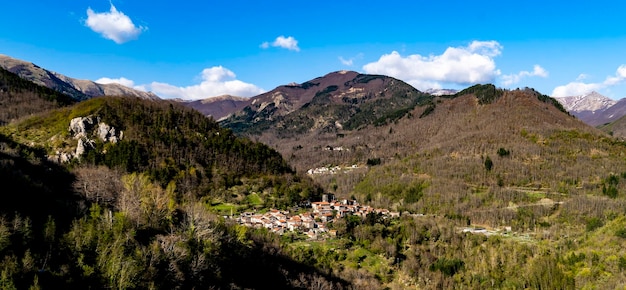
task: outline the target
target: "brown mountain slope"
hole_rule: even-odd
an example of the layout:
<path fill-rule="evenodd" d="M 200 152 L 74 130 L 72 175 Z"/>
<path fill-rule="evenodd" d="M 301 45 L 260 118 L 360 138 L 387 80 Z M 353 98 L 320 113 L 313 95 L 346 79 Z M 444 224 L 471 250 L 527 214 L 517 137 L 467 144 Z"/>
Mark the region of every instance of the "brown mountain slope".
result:
<path fill-rule="evenodd" d="M 626 99 L 620 99 L 614 104 L 608 108 L 596 114 L 593 119 L 592 117 L 590 120 L 585 122 L 593 126 L 598 126 L 610 123 L 616 121 L 622 117 L 626 115 Z"/>
<path fill-rule="evenodd" d="M 592 126 L 600 126 L 615 121 L 625 115 L 626 115 L 626 99 L 617 100 L 613 100 L 594 91 L 586 95 L 557 98 L 570 113 L 580 119 L 584 122 Z"/>
<path fill-rule="evenodd" d="M 624 202 L 626 186 L 621 179 L 626 170 L 623 160 L 625 144 L 542 101 L 532 92 L 516 90 L 506 92 L 492 103 L 481 105 L 473 94 L 450 99 L 441 99 L 432 113 L 421 119 L 402 119 L 396 124 L 373 129 L 366 134 L 351 137 L 353 143 L 367 144 L 369 156 L 381 158 L 381 164 L 364 169 L 358 174 L 317 175 L 316 179 L 323 184 L 337 184 L 337 194 L 349 194 L 382 206 L 421 213 L 431 213 L 459 217 L 473 223 L 494 226 L 512 226 L 518 230 L 533 229 L 541 222 L 555 233 L 560 228 L 550 226 L 565 221 L 582 224 L 590 217 L 613 211 L 619 211 Z M 349 148 L 352 144 L 340 144 Z M 306 158 L 295 153 L 295 157 Z"/>
<path fill-rule="evenodd" d="M 158 96 L 151 92 L 146 92 L 137 90 L 118 84 L 101 84 L 88 80 L 78 80 L 40 67 L 32 63 L 12 58 L 8 56 L 0 54 L 0 67 L 18 75 L 24 79 L 39 85 L 44 86 L 70 96 L 77 100 L 83 100 L 99 96 L 118 96 L 123 95 L 155 100 L 160 99 Z"/>
<path fill-rule="evenodd" d="M 239 97 L 228 95 L 224 95 L 200 100 L 190 101 L 181 101 L 184 105 L 192 108 L 197 110 L 206 116 L 211 116 L 214 120 L 219 120 L 224 118 L 235 112 L 239 111 L 249 104 L 251 101 L 249 98 Z"/>
<path fill-rule="evenodd" d="M 230 128 L 241 135 L 254 136 L 269 134 L 281 139 L 297 138 L 308 135 L 331 134 L 342 135 L 344 131 L 358 130 L 373 125 L 379 126 L 399 119 L 419 104 L 427 104 L 433 97 L 421 92 L 401 81 L 390 77 L 379 75 L 366 75 L 348 71 L 340 71 L 331 73 L 299 85 L 281 86 L 274 90 L 251 99 L 250 105 L 220 123 L 224 126 Z"/>
<path fill-rule="evenodd" d="M 370 124 L 359 129 L 351 130 L 305 131 L 290 138 L 284 138 L 273 128 L 251 136 L 276 148 L 299 170 L 307 170 L 312 168 L 334 164 L 350 165 L 359 163 L 364 164 L 369 159 L 380 158 L 384 159 L 410 154 L 416 150 L 443 146 L 458 147 L 470 141 L 477 142 L 483 139 L 493 142 L 508 139 L 511 134 L 519 136 L 521 128 L 547 130 L 553 127 L 589 130 L 588 126 L 566 114 L 550 103 L 543 102 L 532 92 L 513 91 L 506 93 L 492 104 L 480 104 L 480 100 L 473 95 L 464 95 L 454 98 L 449 96 L 433 97 L 423 106 L 417 106 L 404 117 L 387 124 Z M 467 144 L 472 147 L 477 144 Z"/>
<path fill-rule="evenodd" d="M 622 117 L 610 123 L 602 125 L 599 125 L 598 128 L 603 131 L 610 135 L 611 135 L 621 140 L 626 140 L 626 116 L 622 116 Z"/>
<path fill-rule="evenodd" d="M 360 74 L 352 71 L 337 71 L 315 79 L 299 84 L 294 83 L 277 87 L 273 90 L 250 98 L 243 98 L 231 96 L 220 96 L 189 102 L 184 102 L 184 104 L 212 117 L 217 120 L 222 119 L 232 114 L 235 115 L 225 123 L 231 126 L 239 122 L 240 127 L 248 128 L 256 122 L 277 117 L 286 115 L 312 101 L 316 94 L 325 89 L 330 87 L 340 91 L 350 89 L 348 82 L 355 79 Z M 248 106 L 245 112 L 241 110 Z"/>
<path fill-rule="evenodd" d="M 260 112 L 268 109 L 268 106 L 275 108 L 271 115 L 279 116 L 287 114 L 301 107 L 305 104 L 311 102 L 318 92 L 332 86 L 343 87 L 347 87 L 346 83 L 352 80 L 359 75 L 356 71 L 337 71 L 314 79 L 301 84 L 293 84 L 281 86 L 271 91 L 252 98 L 251 103 L 251 109 L 256 112 Z"/>
<path fill-rule="evenodd" d="M 355 190 L 355 186 L 373 176 L 390 174 L 411 180 L 417 176 L 428 176 L 432 193 L 466 192 L 475 186 L 482 184 L 499 188 L 496 184 L 538 188 L 546 187 L 554 190 L 580 191 L 582 186 L 598 189 L 601 180 L 610 174 L 626 172 L 619 156 L 623 150 L 611 137 L 569 115 L 553 104 L 552 100 L 533 91 L 503 91 L 501 97 L 486 103 L 474 94 L 435 98 L 432 106 L 418 106 L 403 118 L 382 126 L 371 126 L 358 130 L 344 131 L 339 135 L 332 133 L 300 134 L 292 138 L 278 138 L 269 131 L 254 138 L 275 147 L 292 165 L 301 171 L 332 165 L 347 167 L 355 165 L 361 169 L 349 169 L 350 174 L 319 174 L 313 176 L 329 190 L 341 195 L 357 194 L 367 192 L 362 190 Z M 494 173 L 485 177 L 484 160 L 488 156 L 494 161 Z M 392 178 L 387 180 L 383 178 L 381 184 L 399 183 Z M 375 164 L 380 160 L 381 166 L 366 167 L 366 163 Z"/>

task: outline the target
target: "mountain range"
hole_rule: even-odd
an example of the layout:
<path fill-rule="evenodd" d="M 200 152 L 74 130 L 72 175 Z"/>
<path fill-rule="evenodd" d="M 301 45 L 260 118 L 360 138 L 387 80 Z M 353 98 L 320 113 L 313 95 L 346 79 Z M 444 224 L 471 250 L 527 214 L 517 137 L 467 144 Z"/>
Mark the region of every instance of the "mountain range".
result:
<path fill-rule="evenodd" d="M 85 100 L 93 97 L 107 95 L 126 95 L 155 100 L 160 99 L 156 94 L 127 87 L 116 83 L 102 84 L 87 80 L 80 80 L 42 68 L 30 62 L 13 58 L 5 55 L 0 54 L 0 67 L 18 75 L 24 79 L 60 92 L 77 100 Z M 569 112 L 584 122 L 593 126 L 606 125 L 626 115 L 626 101 L 622 100 L 616 101 L 595 92 L 583 95 L 556 98 Z M 182 100 L 177 100 L 189 107 L 193 108 L 208 116 L 220 121 L 230 115 L 238 112 L 256 100 L 262 104 L 273 98 L 271 95 L 282 96 L 288 96 L 294 92 L 294 88 L 316 84 L 322 87 L 326 84 L 318 84 L 311 80 L 301 85 L 294 83 L 278 87 L 270 92 L 249 98 L 225 95 L 190 101 Z M 282 104 L 283 109 L 289 110 L 288 106 L 298 107 L 312 98 L 309 94 L 293 99 L 286 98 Z M 448 89 L 428 89 L 424 93 L 434 96 L 454 95 L 458 90 Z M 342 72 L 351 75 L 356 72 Z"/>
<path fill-rule="evenodd" d="M 502 90 L 491 84 L 478 84 L 459 91 L 423 92 L 396 78 L 348 71 L 334 71 L 300 84 L 292 83 L 248 99 L 225 96 L 203 102 L 185 102 L 128 96 L 88 96 L 70 82 L 48 88 L 24 79 L 35 76 L 52 83 L 58 74 L 33 66 L 28 68 L 24 78 L 0 67 L 0 101 L 11 106 L 0 106 L 0 176 L 5 200 L 0 204 L 0 260 L 4 260 L 0 282 L 5 288 L 141 288 L 288 289 L 437 289 L 460 288 L 572 289 L 589 288 L 613 289 L 624 287 L 626 263 L 626 166 L 622 160 L 626 144 L 611 134 L 587 124 L 566 109 L 609 110 L 594 102 L 584 105 L 584 98 L 565 104 L 532 89 Z M 293 212 L 305 216 L 311 203 L 323 209 L 333 197 L 340 200 L 322 218 L 333 220 L 314 230 L 327 233 L 322 240 L 310 240 L 304 231 L 262 227 Z M 256 213 L 268 213 L 254 228 L 234 223 L 234 215 L 251 222 L 262 218 Z M 376 210 L 359 216 L 348 211 L 361 202 Z M 389 218 L 379 213 L 391 211 L 401 216 Z M 293 218 L 292 226 L 305 221 Z"/>
<path fill-rule="evenodd" d="M 77 100 L 85 100 L 94 97 L 107 95 L 109 96 L 126 95 L 155 100 L 160 98 L 156 94 L 133 89 L 116 83 L 106 84 L 101 84 L 88 80 L 81 80 L 72 78 L 40 67 L 30 62 L 20 60 L 4 55 L 0 55 L 0 67 L 18 75 L 23 78 L 32 82 L 55 90 L 72 97 Z"/>
<path fill-rule="evenodd" d="M 189 101 L 179 100 L 185 105 L 197 110 L 206 116 L 209 116 L 218 121 L 242 109 L 250 103 L 252 99 L 228 95 L 221 95 L 223 96 L 212 97 L 200 100 Z"/>

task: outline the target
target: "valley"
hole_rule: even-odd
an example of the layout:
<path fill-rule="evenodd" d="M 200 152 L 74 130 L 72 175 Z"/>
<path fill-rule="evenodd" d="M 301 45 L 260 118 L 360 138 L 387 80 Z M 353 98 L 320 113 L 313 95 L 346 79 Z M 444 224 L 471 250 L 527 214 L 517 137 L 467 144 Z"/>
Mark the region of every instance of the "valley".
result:
<path fill-rule="evenodd" d="M 209 102 L 180 102 L 134 94 L 87 96 L 26 78 L 0 68 L 0 173 L 5 201 L 0 206 L 0 284 L 13 289 L 40 288 L 193 289 L 622 289 L 626 284 L 626 163 L 626 144 L 617 134 L 622 123 L 611 123 L 611 132 L 585 123 L 559 101 L 530 88 L 506 90 L 491 84 L 477 84 L 461 90 L 421 91 L 393 77 L 338 70 L 299 84 L 293 83 L 250 98 L 223 96 Z"/>

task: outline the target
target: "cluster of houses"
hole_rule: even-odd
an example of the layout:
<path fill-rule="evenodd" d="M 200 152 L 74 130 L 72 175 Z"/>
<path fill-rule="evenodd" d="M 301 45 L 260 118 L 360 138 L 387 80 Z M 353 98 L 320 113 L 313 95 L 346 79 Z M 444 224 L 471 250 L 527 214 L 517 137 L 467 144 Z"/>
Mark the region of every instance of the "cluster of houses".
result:
<path fill-rule="evenodd" d="M 359 166 L 355 164 L 356 165 L 352 165 L 349 167 L 343 167 L 343 168 L 339 166 L 330 167 L 321 167 L 307 170 L 307 174 L 311 175 L 316 174 L 335 174 L 339 172 L 344 171 L 348 172 L 352 170 L 353 169 L 357 169 L 360 167 Z"/>
<path fill-rule="evenodd" d="M 288 231 L 296 231 L 304 233 L 310 239 L 322 239 L 329 236 L 335 236 L 337 231 L 328 229 L 328 223 L 336 219 L 343 218 L 349 215 L 354 215 L 364 218 L 371 213 L 381 214 L 383 218 L 400 217 L 399 212 L 392 212 L 386 209 L 378 209 L 365 205 L 361 205 L 355 200 L 328 200 L 328 196 L 324 195 L 323 201 L 311 203 L 311 210 L 304 213 L 292 214 L 288 211 L 282 211 L 274 209 L 264 213 L 260 213 L 246 212 L 237 217 L 237 222 L 242 225 L 246 226 L 259 228 L 264 227 L 275 233 L 282 235 Z"/>

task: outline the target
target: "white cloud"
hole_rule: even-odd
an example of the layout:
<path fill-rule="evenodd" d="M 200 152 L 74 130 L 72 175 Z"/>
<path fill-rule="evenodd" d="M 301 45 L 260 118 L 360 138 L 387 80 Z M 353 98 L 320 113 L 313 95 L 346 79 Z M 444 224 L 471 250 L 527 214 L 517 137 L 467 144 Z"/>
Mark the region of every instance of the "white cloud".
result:
<path fill-rule="evenodd" d="M 342 64 L 346 66 L 352 66 L 354 65 L 354 61 L 358 59 L 362 59 L 363 57 L 363 53 L 360 53 L 355 56 L 348 59 L 346 59 L 342 56 L 339 56 L 338 58 L 341 63 Z"/>
<path fill-rule="evenodd" d="M 589 93 L 593 91 L 596 91 L 604 87 L 601 83 L 590 83 L 576 82 L 572 82 L 565 85 L 559 86 L 554 89 L 552 93 L 552 97 L 561 97 L 581 95 Z"/>
<path fill-rule="evenodd" d="M 260 45 L 261 48 L 266 49 L 270 47 L 270 46 L 284 48 L 289 50 L 300 51 L 300 49 L 298 46 L 298 42 L 293 36 L 285 37 L 281 35 L 275 39 L 275 41 L 270 44 L 269 42 L 265 42 Z"/>
<path fill-rule="evenodd" d="M 127 79 L 123 77 L 115 79 L 104 77 L 95 81 L 96 83 L 103 84 L 108 84 L 115 83 L 120 84 L 127 87 L 134 87 L 134 81 Z"/>
<path fill-rule="evenodd" d="M 496 67 L 494 57 L 500 55 L 503 47 L 497 41 L 474 41 L 465 47 L 449 47 L 440 55 L 423 56 L 416 54 L 403 57 L 396 51 L 381 56 L 379 60 L 365 65 L 362 69 L 367 73 L 388 75 L 403 80 L 421 90 L 433 88 L 441 88 L 441 83 L 448 83 L 462 85 L 493 82 L 500 72 Z"/>
<path fill-rule="evenodd" d="M 581 81 L 588 78 L 590 76 L 586 74 L 580 74 L 576 79 L 576 81 Z"/>
<path fill-rule="evenodd" d="M 520 71 L 520 72 L 516 74 L 504 75 L 502 77 L 502 83 L 504 86 L 508 86 L 519 82 L 522 78 L 527 77 L 532 77 L 536 76 L 545 78 L 548 77 L 548 72 L 543 68 L 539 65 L 534 65 L 533 71 L 532 72 L 526 71 Z"/>
<path fill-rule="evenodd" d="M 340 56 L 339 59 L 342 64 L 346 66 L 351 66 L 353 65 L 353 61 L 352 57 L 351 59 L 344 59 L 344 58 Z"/>
<path fill-rule="evenodd" d="M 603 82 L 593 83 L 586 83 L 579 81 L 582 80 L 581 76 L 586 75 L 582 74 L 573 82 L 571 82 L 565 85 L 558 86 L 554 89 L 552 93 L 552 97 L 559 97 L 574 96 L 586 94 L 595 91 L 618 85 L 624 83 L 626 80 L 626 65 L 620 65 L 617 69 L 614 76 L 608 76 Z"/>
<path fill-rule="evenodd" d="M 90 8 L 87 9 L 87 15 L 88 17 L 85 24 L 95 32 L 101 34 L 104 38 L 112 40 L 118 44 L 124 43 L 135 39 L 144 31 L 148 29 L 146 27 L 136 26 L 128 16 L 117 10 L 113 4 L 111 4 L 110 12 L 105 12 L 99 13 L 95 12 Z"/>
<path fill-rule="evenodd" d="M 151 91 L 163 98 L 179 98 L 187 100 L 193 100 L 228 94 L 229 95 L 248 97 L 257 95 L 266 91 L 252 84 L 246 83 L 236 79 L 236 75 L 231 71 L 221 66 L 214 66 L 216 67 L 207 68 L 202 71 L 201 76 L 202 81 L 198 84 L 185 87 L 180 87 L 165 83 L 157 82 L 153 82 L 147 85 L 137 86 Z"/>

